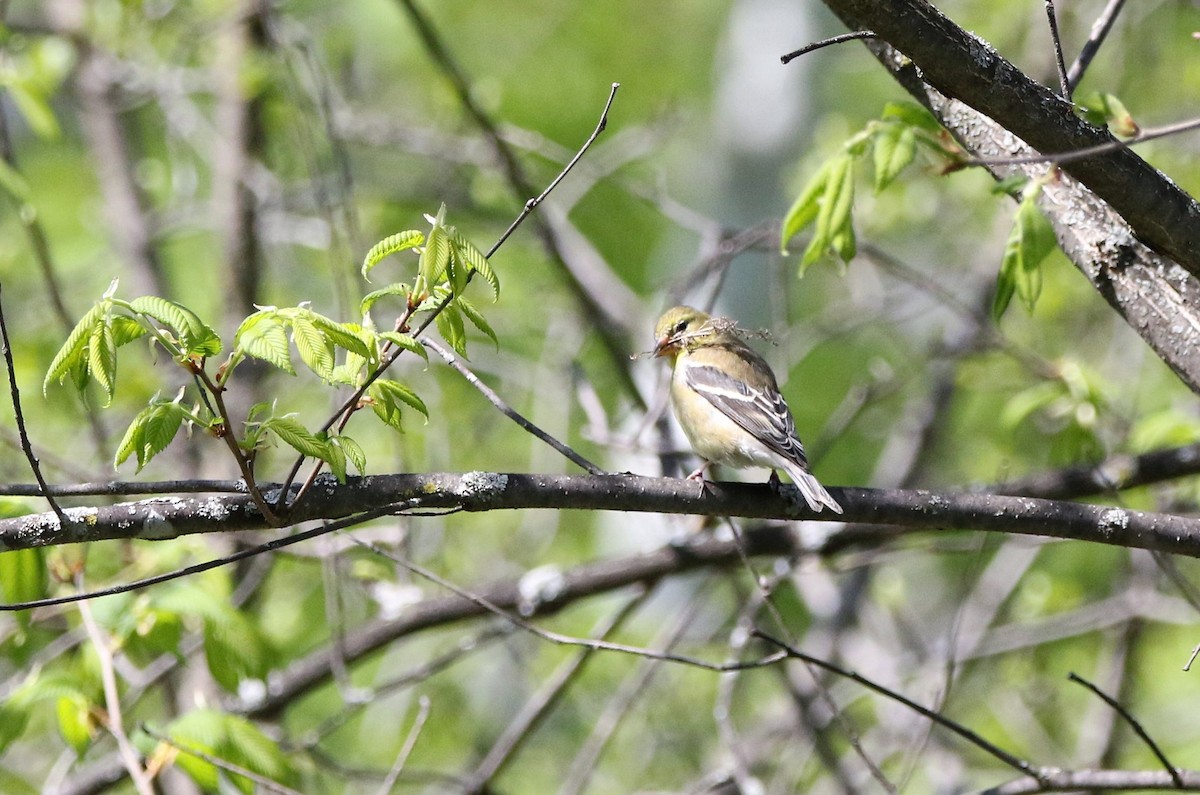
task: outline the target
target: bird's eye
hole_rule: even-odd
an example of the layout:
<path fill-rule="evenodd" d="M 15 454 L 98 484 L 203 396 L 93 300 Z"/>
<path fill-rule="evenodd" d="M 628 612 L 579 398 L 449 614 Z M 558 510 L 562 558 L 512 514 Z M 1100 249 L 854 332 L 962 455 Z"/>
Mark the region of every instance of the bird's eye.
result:
<path fill-rule="evenodd" d="M 674 326 L 672 330 L 672 334 L 678 334 L 683 332 L 687 327 L 689 321 L 681 320 Z"/>

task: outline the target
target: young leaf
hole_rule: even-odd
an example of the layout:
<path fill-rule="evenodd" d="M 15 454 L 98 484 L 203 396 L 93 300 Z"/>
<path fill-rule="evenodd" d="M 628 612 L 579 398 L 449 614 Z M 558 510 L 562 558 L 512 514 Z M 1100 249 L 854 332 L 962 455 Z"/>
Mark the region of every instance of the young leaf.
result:
<path fill-rule="evenodd" d="M 134 418 L 118 446 L 113 466 L 118 467 L 132 454 L 136 454 L 139 473 L 145 464 L 164 449 L 171 442 L 181 426 L 185 414 L 182 408 L 176 401 L 165 401 L 157 398 Z"/>
<path fill-rule="evenodd" d="M 495 344 L 499 348 L 498 338 L 493 330 L 476 308 L 468 301 L 464 298 L 457 299 L 456 305 L 473 325 L 479 330 L 489 337 Z"/>
<path fill-rule="evenodd" d="M 381 392 L 385 392 L 390 399 L 398 400 L 414 408 L 428 418 L 428 411 L 426 405 L 418 395 L 407 387 L 393 380 L 387 379 L 380 379 L 375 382 Z"/>
<path fill-rule="evenodd" d="M 328 383 L 332 381 L 334 363 L 333 346 L 326 336 L 311 319 L 313 313 L 304 310 L 291 318 L 292 338 L 302 361 L 314 372 Z"/>
<path fill-rule="evenodd" d="M 402 414 L 401 403 L 411 406 L 427 417 L 428 413 L 424 402 L 411 390 L 397 382 L 387 379 L 379 379 L 371 385 L 368 391 L 372 408 L 376 414 L 383 422 L 399 431 L 403 431 L 401 420 Z"/>
<path fill-rule="evenodd" d="M 369 281 L 367 275 L 378 263 L 391 254 L 421 245 L 424 241 L 424 235 L 418 230 L 408 230 L 390 236 L 375 244 L 368 252 L 364 259 L 361 272 L 363 277 Z"/>
<path fill-rule="evenodd" d="M 284 324 L 275 310 L 261 310 L 246 318 L 237 330 L 234 341 L 234 348 L 248 355 L 266 362 L 292 375 L 297 374 L 290 358 L 290 350 Z"/>
<path fill-rule="evenodd" d="M 370 356 L 371 352 L 366 342 L 357 335 L 362 327 L 341 324 L 315 312 L 309 312 L 304 315 L 324 334 L 328 341 L 337 346 L 366 358 Z"/>
<path fill-rule="evenodd" d="M 827 161 L 808 182 L 785 216 L 782 226 L 781 241 L 781 252 L 786 256 L 788 242 L 816 218 L 820 207 L 820 199 L 824 191 L 829 174 L 834 161 Z"/>
<path fill-rule="evenodd" d="M 1000 270 L 1001 274 L 993 307 L 993 317 L 999 319 L 1015 291 L 1028 310 L 1032 311 L 1040 294 L 1042 283 L 1041 264 L 1057 244 L 1053 229 L 1036 204 L 1036 200 L 1039 190 L 1029 190 L 1020 203 L 1005 250 Z"/>
<path fill-rule="evenodd" d="M 59 733 L 75 752 L 80 757 L 88 748 L 96 732 L 96 726 L 92 719 L 91 704 L 80 694 L 72 696 L 60 696 L 56 701 L 56 712 Z"/>
<path fill-rule="evenodd" d="M 303 455 L 324 460 L 328 454 L 328 444 L 306 429 L 303 425 L 293 418 L 285 416 L 270 418 L 262 423 L 262 429 L 273 433 L 284 442 Z"/>
<path fill-rule="evenodd" d="M 450 304 L 436 316 L 436 324 L 439 332 L 446 341 L 460 355 L 467 359 L 466 348 L 466 340 L 462 317 L 455 304 Z"/>
<path fill-rule="evenodd" d="M 398 347 L 418 355 L 428 362 L 429 356 L 428 352 L 422 344 L 409 334 L 405 334 L 398 332 L 388 331 L 379 334 L 380 339 L 386 340 Z"/>
<path fill-rule="evenodd" d="M 916 153 L 916 136 L 914 128 L 904 123 L 895 122 L 880 125 L 875 135 L 873 154 L 874 172 L 874 189 L 877 194 L 884 189 L 914 160 Z"/>
<path fill-rule="evenodd" d="M 853 204 L 854 184 L 854 158 L 848 154 L 842 154 L 832 161 L 817 215 L 813 236 L 801 259 L 800 276 L 828 251 L 835 236 L 844 233 L 844 227 L 851 223 L 850 212 Z"/>
<path fill-rule="evenodd" d="M 128 303 L 134 311 L 152 318 L 173 331 L 181 346 L 184 354 L 204 357 L 218 355 L 222 349 L 222 344 L 215 330 L 203 323 L 195 313 L 178 303 L 156 296 L 142 296 Z"/>
<path fill-rule="evenodd" d="M 102 323 L 109 306 L 108 301 L 101 301 L 92 307 L 77 323 L 60 349 L 52 360 L 43 383 L 43 395 L 47 393 L 49 385 L 53 382 L 61 383 L 71 371 L 84 364 L 84 375 L 86 375 L 86 351 L 87 345 L 97 325 Z M 75 378 L 77 387 L 79 381 Z"/>
<path fill-rule="evenodd" d="M 219 617 L 206 619 L 204 623 L 204 651 L 209 670 L 215 680 L 228 691 L 235 691 L 241 680 L 247 678 L 264 678 L 269 671 L 273 656 L 265 637 L 247 615 L 231 608 L 222 611 Z"/>
<path fill-rule="evenodd" d="M 45 596 L 48 588 L 48 574 L 42 549 L 30 548 L 0 553 L 0 594 L 6 603 L 31 601 Z"/>
<path fill-rule="evenodd" d="M 445 228 L 436 224 L 431 230 L 419 260 L 419 273 L 427 287 L 431 287 L 439 282 L 446 270 L 450 257 L 450 247 Z"/>
<path fill-rule="evenodd" d="M 365 296 L 360 303 L 360 312 L 363 316 L 367 315 L 375 303 L 382 298 L 390 296 L 400 296 L 407 299 L 411 297 L 413 287 L 405 283 L 394 283 L 369 293 Z"/>
<path fill-rule="evenodd" d="M 465 263 L 471 272 L 477 273 L 487 281 L 492 288 L 493 294 L 493 301 L 498 300 L 500 288 L 498 280 L 486 256 L 467 239 L 456 230 L 450 235 L 456 258 L 461 262 Z"/>
<path fill-rule="evenodd" d="M 111 318 L 110 323 L 116 347 L 120 347 L 143 337 L 149 333 L 147 328 L 136 320 L 122 315 L 118 315 Z"/>
<path fill-rule="evenodd" d="M 366 463 L 366 458 L 365 453 L 360 445 L 349 437 L 339 435 L 330 438 L 331 444 L 339 445 L 346 457 L 354 466 L 360 475 L 365 473 Z"/>
<path fill-rule="evenodd" d="M 346 479 L 346 456 L 342 447 L 336 443 L 335 439 L 330 439 L 326 447 L 326 453 L 323 459 L 328 465 L 331 472 L 339 483 L 344 484 Z"/>
<path fill-rule="evenodd" d="M 115 390 L 116 368 L 116 346 L 111 327 L 104 321 L 95 326 L 88 344 L 88 372 L 105 393 L 104 407 L 110 404 Z"/>
<path fill-rule="evenodd" d="M 937 134 L 941 132 L 942 126 L 927 108 L 912 102 L 887 102 L 881 115 L 883 119 L 895 119 L 910 127 L 921 129 L 931 133 Z"/>

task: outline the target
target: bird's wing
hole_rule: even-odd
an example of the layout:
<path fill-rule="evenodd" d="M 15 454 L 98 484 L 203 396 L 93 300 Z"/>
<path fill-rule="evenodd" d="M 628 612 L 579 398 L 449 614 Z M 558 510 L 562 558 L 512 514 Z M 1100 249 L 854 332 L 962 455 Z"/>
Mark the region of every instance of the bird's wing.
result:
<path fill-rule="evenodd" d="M 685 371 L 686 383 L 729 418 L 775 452 L 807 468 L 807 461 L 802 444 L 797 436 L 793 418 L 782 395 L 774 388 L 756 388 L 714 366 L 692 364 Z"/>

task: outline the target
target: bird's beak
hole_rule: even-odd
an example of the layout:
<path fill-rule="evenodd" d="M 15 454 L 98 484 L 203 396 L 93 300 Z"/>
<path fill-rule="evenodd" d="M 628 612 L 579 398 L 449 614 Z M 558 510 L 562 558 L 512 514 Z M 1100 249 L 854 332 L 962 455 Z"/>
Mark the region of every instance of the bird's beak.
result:
<path fill-rule="evenodd" d="M 677 340 L 673 337 L 668 335 L 661 338 L 657 342 L 653 352 L 653 357 L 660 357 L 674 353 L 677 346 Z"/>

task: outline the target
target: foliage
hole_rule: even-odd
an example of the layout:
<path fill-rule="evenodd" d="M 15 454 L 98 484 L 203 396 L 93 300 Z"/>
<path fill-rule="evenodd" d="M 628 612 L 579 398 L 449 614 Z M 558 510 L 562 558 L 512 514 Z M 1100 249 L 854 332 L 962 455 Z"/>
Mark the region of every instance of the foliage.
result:
<path fill-rule="evenodd" d="M 6 158 L 0 161 L 0 281 L 33 452 L 52 483 L 108 482 L 114 464 L 144 480 L 242 479 L 289 525 L 270 477 L 321 487 L 356 472 L 575 471 L 574 467 L 500 414 L 424 344 L 435 333 L 510 407 L 611 472 L 684 475 L 686 442 L 663 417 L 662 362 L 628 358 L 651 345 L 649 323 L 669 299 L 715 305 L 746 328 L 771 326 L 776 346 L 750 340 L 772 363 L 822 482 L 967 492 L 1056 466 L 1103 463 L 1102 474 L 1124 474 L 1136 455 L 1200 440 L 1195 399 L 1059 255 L 1043 214 L 1046 183 L 1021 179 L 996 184 L 853 43 L 775 65 L 796 31 L 827 25 L 810 2 L 760 16 L 747 3 L 569 4 L 524 0 L 497 16 L 461 0 L 417 3 L 444 50 L 429 49 L 405 3 L 340 5 L 302 1 L 252 12 L 228 3 L 95 3 L 75 22 L 49 18 L 41 3 L 9 3 L 0 40 Z M 401 766 L 396 792 L 457 788 L 497 755 L 527 707 L 564 682 L 481 790 L 618 792 L 729 787 L 785 791 L 876 790 L 863 756 L 907 792 L 985 789 L 1017 775 L 892 702 L 790 664 L 729 673 L 560 646 L 487 617 L 439 618 L 472 603 L 415 574 L 408 564 L 502 603 L 546 631 L 609 640 L 716 663 L 754 660 L 771 651 L 746 632 L 767 627 L 932 707 L 1038 765 L 1156 767 L 1132 735 L 1097 718 L 1106 707 L 1064 679 L 1072 670 L 1113 688 L 1178 767 L 1198 767 L 1195 675 L 1179 671 L 1194 645 L 1193 561 L 1104 546 L 955 531 L 855 536 L 854 547 L 820 551 L 843 530 L 801 526 L 807 554 L 794 561 L 757 557 L 538 607 L 588 575 L 612 578 L 658 558 L 687 559 L 686 542 L 730 533 L 724 522 L 608 512 L 498 512 L 398 516 L 91 604 L 101 638 L 90 637 L 69 605 L 0 615 L 0 792 L 41 792 L 57 779 L 76 784 L 116 760 L 100 660 L 112 657 L 126 731 L 165 792 L 181 774 L 207 792 L 255 791 L 239 768 L 307 793 L 375 791 Z M 1192 6 L 1133 3 L 1074 98 L 1082 117 L 1129 137 L 1141 120 L 1175 121 L 1200 89 Z M 0 596 L 6 604 L 72 594 L 200 565 L 274 536 L 197 535 L 0 553 Z M 944 10 L 1020 65 L 1050 63 L 1041 9 L 970 0 Z M 624 84 L 603 137 L 511 238 L 504 231 L 592 129 L 611 81 Z M 1200 493 L 1195 477 L 1092 498 L 1138 509 L 1195 512 Z M 1135 149 L 1196 194 L 1200 170 L 1187 144 L 1168 137 Z M 0 428 L 5 482 L 31 481 L 12 424 Z M 1058 3 L 1068 52 L 1090 34 L 1093 9 Z M 762 252 L 762 234 L 781 214 L 784 260 Z M 0 503 L 2 516 L 45 510 L 45 501 L 15 496 Z M 64 507 L 105 504 L 108 494 L 60 498 Z M 106 122 L 123 145 L 104 149 Z"/>

